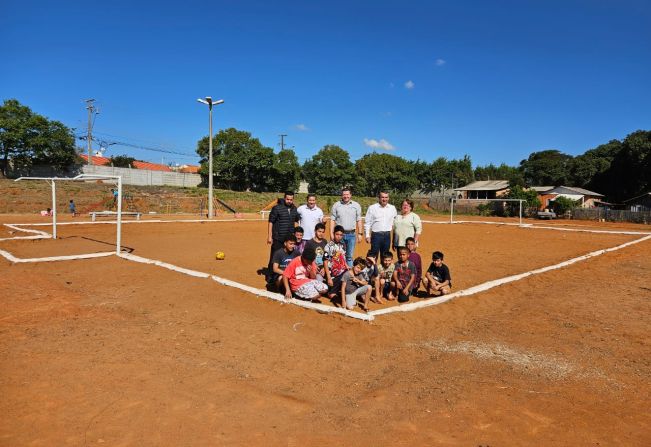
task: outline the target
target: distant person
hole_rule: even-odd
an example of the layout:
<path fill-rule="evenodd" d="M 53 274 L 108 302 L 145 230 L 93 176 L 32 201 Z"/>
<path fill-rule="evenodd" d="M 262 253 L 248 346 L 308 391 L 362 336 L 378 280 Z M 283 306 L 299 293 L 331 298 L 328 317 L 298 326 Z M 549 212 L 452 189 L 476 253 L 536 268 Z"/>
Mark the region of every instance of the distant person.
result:
<path fill-rule="evenodd" d="M 417 252 L 417 247 L 415 241 L 413 237 L 409 237 L 406 241 L 406 246 L 410 253 L 408 258 L 414 265 L 416 269 L 415 274 L 415 278 L 412 290 L 412 294 L 416 295 L 420 287 L 422 275 L 422 261 L 420 256 Z"/>
<path fill-rule="evenodd" d="M 113 201 L 113 205 L 116 206 L 117 206 L 118 196 L 118 190 L 116 189 L 111 189 L 112 197 Z"/>
<path fill-rule="evenodd" d="M 282 277 L 285 288 L 285 297 L 290 300 L 293 294 L 299 298 L 318 302 L 320 297 L 326 294 L 328 290 L 327 285 L 316 279 L 316 265 L 314 262 L 316 255 L 313 249 L 306 247 L 301 256 L 293 259 L 284 271 Z"/>
<path fill-rule="evenodd" d="M 362 210 L 360 204 L 352 200 L 352 196 L 350 188 L 342 188 L 341 196 L 341 200 L 336 202 L 331 209 L 331 215 L 330 238 L 334 239 L 334 227 L 338 225 L 342 226 L 344 230 L 344 239 L 346 246 L 346 261 L 349 267 L 352 267 L 355 245 L 357 241 L 361 243 L 363 234 L 362 221 Z"/>
<path fill-rule="evenodd" d="M 73 199 L 72 198 L 69 202 L 69 211 L 72 216 L 72 217 L 76 217 L 76 206 Z"/>
<path fill-rule="evenodd" d="M 409 199 L 403 199 L 401 206 L 401 212 L 394 219 L 393 226 L 394 236 L 393 245 L 394 247 L 405 246 L 408 237 L 413 237 L 417 247 L 419 244 L 419 239 L 422 232 L 422 223 L 420 218 L 417 214 L 413 212 L 414 202 Z"/>
<path fill-rule="evenodd" d="M 363 304 L 358 304 L 363 311 L 368 311 L 368 302 L 373 288 L 363 276 L 362 272 L 366 265 L 364 258 L 359 257 L 355 259 L 352 270 L 346 270 L 341 279 L 340 291 L 342 307 L 352 311 L 357 303 L 358 297 L 363 296 Z"/>
<path fill-rule="evenodd" d="M 45 210 L 40 211 L 40 215 L 43 216 L 52 216 L 53 213 L 52 212 L 51 208 L 48 208 Z"/>
<path fill-rule="evenodd" d="M 268 286 L 276 290 L 280 291 L 283 284 L 282 277 L 284 271 L 291 261 L 299 255 L 294 251 L 296 240 L 295 235 L 287 235 L 284 242 L 284 247 L 276 251 L 272 259 L 272 272 Z"/>
<path fill-rule="evenodd" d="M 288 235 L 293 233 L 294 227 L 299 218 L 294 202 L 294 192 L 286 191 L 284 195 L 283 199 L 279 199 L 277 204 L 270 211 L 268 222 L 268 233 L 267 244 L 271 244 L 267 273 L 267 282 L 269 282 L 272 269 L 272 258 L 274 253 L 278 250 L 283 247 L 284 241 Z"/>
<path fill-rule="evenodd" d="M 314 230 L 317 223 L 324 223 L 324 213 L 316 204 L 316 195 L 311 193 L 307 195 L 306 203 L 298 207 L 297 211 L 300 217 L 299 224 L 304 230 L 304 238 L 308 240 L 312 239 L 314 235 Z"/>
<path fill-rule="evenodd" d="M 439 293 L 441 295 L 445 295 L 451 293 L 451 277 L 448 266 L 443 263 L 444 255 L 441 251 L 435 251 L 432 255 L 432 262 L 429 267 L 423 280 L 423 282 L 429 296 L 431 296 L 435 293 Z"/>
<path fill-rule="evenodd" d="M 395 206 L 389 203 L 389 194 L 385 191 L 381 191 L 378 195 L 378 202 L 369 206 L 366 214 L 364 227 L 365 231 L 366 242 L 371 244 L 370 251 L 374 253 L 376 260 L 378 255 L 391 249 L 391 232 L 397 212 Z"/>
<path fill-rule="evenodd" d="M 395 289 L 394 293 L 397 295 L 399 303 L 404 303 L 409 301 L 414 284 L 416 272 L 416 268 L 413 263 L 409 259 L 410 250 L 406 247 L 399 247 L 397 251 L 399 260 L 395 265 L 392 281 L 395 283 Z"/>

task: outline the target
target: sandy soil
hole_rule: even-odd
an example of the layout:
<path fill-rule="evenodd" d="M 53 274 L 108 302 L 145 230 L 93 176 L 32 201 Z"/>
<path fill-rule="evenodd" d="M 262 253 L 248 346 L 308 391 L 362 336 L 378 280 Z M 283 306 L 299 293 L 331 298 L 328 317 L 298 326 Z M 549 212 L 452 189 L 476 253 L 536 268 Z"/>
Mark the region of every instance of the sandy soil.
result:
<path fill-rule="evenodd" d="M 571 266 L 417 312 L 380 317 L 370 324 L 275 303 L 211 282 L 116 258 L 24 265 L 0 261 L 2 300 L 0 324 L 0 445 L 429 445 L 648 445 L 651 429 L 649 381 L 651 377 L 651 240 Z M 458 288 L 548 264 L 634 239 L 630 236 L 571 233 L 474 224 L 451 226 L 427 225 L 421 249 L 425 253 L 435 248 L 444 250 Z M 228 224 L 132 224 L 124 226 L 124 243 L 139 254 L 261 286 L 256 268 L 266 263 L 268 253 L 264 243 L 264 222 Z M 60 227 L 61 240 L 1 242 L 0 247 L 22 257 L 106 250 L 115 234 L 110 225 Z M 218 264 L 212 256 L 217 249 L 227 252 L 227 260 Z"/>

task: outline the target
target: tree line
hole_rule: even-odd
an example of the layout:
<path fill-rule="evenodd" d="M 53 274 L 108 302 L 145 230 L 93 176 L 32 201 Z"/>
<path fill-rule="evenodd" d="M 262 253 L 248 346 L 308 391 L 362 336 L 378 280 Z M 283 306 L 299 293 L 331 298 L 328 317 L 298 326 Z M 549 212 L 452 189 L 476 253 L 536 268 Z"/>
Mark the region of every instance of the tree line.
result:
<path fill-rule="evenodd" d="M 512 187 L 565 185 L 585 188 L 605 195 L 608 201 L 617 202 L 651 191 L 651 131 L 637 130 L 622 140 L 612 140 L 575 157 L 556 150 L 546 150 L 534 152 L 516 166 L 490 164 L 473 167 L 469 155 L 457 160 L 439 157 L 432 161 L 410 160 L 388 153 L 369 153 L 354 161 L 346 150 L 336 145 L 326 145 L 301 165 L 294 151 L 288 148 L 277 152 L 263 144 L 249 132 L 230 128 L 218 132 L 214 138 L 213 170 L 217 187 L 239 191 L 274 191 L 297 190 L 301 179 L 308 181 L 310 191 L 319 194 L 337 194 L 342 186 L 351 186 L 358 195 L 375 196 L 381 189 L 407 196 L 415 191 L 440 192 L 465 185 L 476 180 L 508 180 Z M 0 107 L 0 172 L 7 177 L 10 161 L 14 171 L 27 172 L 35 165 L 48 165 L 63 170 L 79 162 L 73 131 L 60 122 L 49 119 L 34 112 L 14 99 L 8 99 Z M 208 176 L 208 136 L 198 140 L 196 153 L 201 157 L 201 175 Z M 126 155 L 114 157 L 114 166 L 129 165 L 134 159 Z"/>
<path fill-rule="evenodd" d="M 265 146 L 248 132 L 230 128 L 219 132 L 214 136 L 213 165 L 215 184 L 222 188 L 234 190 L 269 191 L 297 190 L 301 178 L 308 182 L 310 192 L 327 195 L 337 194 L 342 186 L 351 186 L 357 195 L 375 196 L 381 189 L 404 196 L 420 190 L 426 193 L 441 192 L 479 180 L 507 180 L 518 197 L 526 195 L 522 188 L 530 186 L 572 186 L 585 188 L 605 195 L 610 201 L 620 201 L 651 190 L 651 131 L 635 131 L 621 141 L 613 140 L 575 157 L 555 150 L 533 152 L 517 166 L 499 165 L 473 166 L 469 155 L 457 160 L 439 157 L 432 161 L 410 160 L 392 154 L 372 152 L 353 162 L 346 150 L 336 145 L 326 145 L 300 166 L 294 150 L 288 149 L 275 153 L 273 149 Z M 201 174 L 208 175 L 208 136 L 198 141 L 197 152 L 201 157 Z"/>

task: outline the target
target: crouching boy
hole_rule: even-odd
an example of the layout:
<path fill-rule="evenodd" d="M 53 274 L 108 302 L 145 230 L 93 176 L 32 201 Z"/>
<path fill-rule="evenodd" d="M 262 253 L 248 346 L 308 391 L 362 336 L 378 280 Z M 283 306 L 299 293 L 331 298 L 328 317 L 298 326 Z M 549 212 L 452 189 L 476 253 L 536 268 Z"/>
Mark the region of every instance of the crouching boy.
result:
<path fill-rule="evenodd" d="M 393 281 L 395 285 L 399 303 L 408 302 L 413 288 L 416 274 L 416 266 L 409 260 L 410 250 L 406 247 L 399 247 L 397 251 L 398 251 L 399 262 L 396 263 L 393 275 Z"/>
<path fill-rule="evenodd" d="M 449 268 L 443 263 L 444 255 L 441 251 L 435 251 L 432 255 L 432 261 L 426 273 L 426 277 L 423 279 L 423 283 L 427 291 L 428 295 L 432 295 L 434 293 L 440 293 L 440 295 L 450 294 L 451 288 L 451 278 Z"/>
<path fill-rule="evenodd" d="M 283 284 L 282 276 L 284 271 L 290 262 L 299 255 L 295 250 L 296 238 L 295 236 L 290 234 L 285 237 L 283 248 L 278 249 L 274 254 L 272 258 L 272 273 L 268 286 L 280 292 L 284 291 L 281 288 Z"/>
<path fill-rule="evenodd" d="M 320 296 L 325 295 L 328 290 L 328 286 L 316 279 L 316 275 L 317 267 L 315 262 L 316 254 L 314 248 L 310 247 L 306 247 L 300 257 L 296 257 L 291 261 L 283 272 L 282 276 L 285 289 L 285 297 L 288 299 L 292 298 L 292 293 L 298 298 L 315 301 L 319 301 Z"/>
<path fill-rule="evenodd" d="M 381 262 L 378 266 L 378 276 L 376 279 L 376 298 L 380 303 L 384 303 L 382 298 L 386 297 L 389 300 L 396 300 L 392 290 L 395 288 L 395 284 L 392 279 L 395 268 L 393 261 L 393 256 L 392 252 L 388 251 L 383 253 L 381 258 Z"/>
<path fill-rule="evenodd" d="M 343 275 L 341 279 L 341 292 L 342 306 L 344 306 L 349 310 L 353 310 L 357 302 L 358 296 L 364 296 L 363 304 L 360 304 L 360 308 L 365 311 L 368 311 L 368 302 L 371 295 L 372 289 L 371 285 L 364 279 L 363 271 L 366 267 L 366 262 L 363 258 L 359 257 L 354 260 L 352 270 L 347 270 Z"/>

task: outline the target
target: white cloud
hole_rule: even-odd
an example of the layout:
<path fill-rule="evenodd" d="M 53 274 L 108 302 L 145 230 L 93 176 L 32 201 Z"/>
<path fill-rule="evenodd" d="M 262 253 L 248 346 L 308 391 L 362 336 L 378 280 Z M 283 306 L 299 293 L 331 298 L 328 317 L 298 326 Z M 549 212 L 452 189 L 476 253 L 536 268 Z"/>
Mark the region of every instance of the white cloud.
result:
<path fill-rule="evenodd" d="M 380 149 L 390 151 L 395 149 L 395 147 L 386 140 L 384 139 L 380 139 L 380 140 L 364 138 L 364 144 L 369 147 L 376 149 Z"/>
<path fill-rule="evenodd" d="M 409 80 L 405 82 L 404 86 L 405 88 L 410 90 L 414 88 L 415 87 L 415 83 L 411 80 Z"/>
<path fill-rule="evenodd" d="M 301 131 L 308 131 L 311 129 L 305 125 L 301 123 L 294 126 L 295 129 Z"/>
<path fill-rule="evenodd" d="M 437 60 L 436 58 L 435 64 L 438 66 L 442 66 L 446 64 L 446 61 L 444 59 L 438 58 Z"/>

